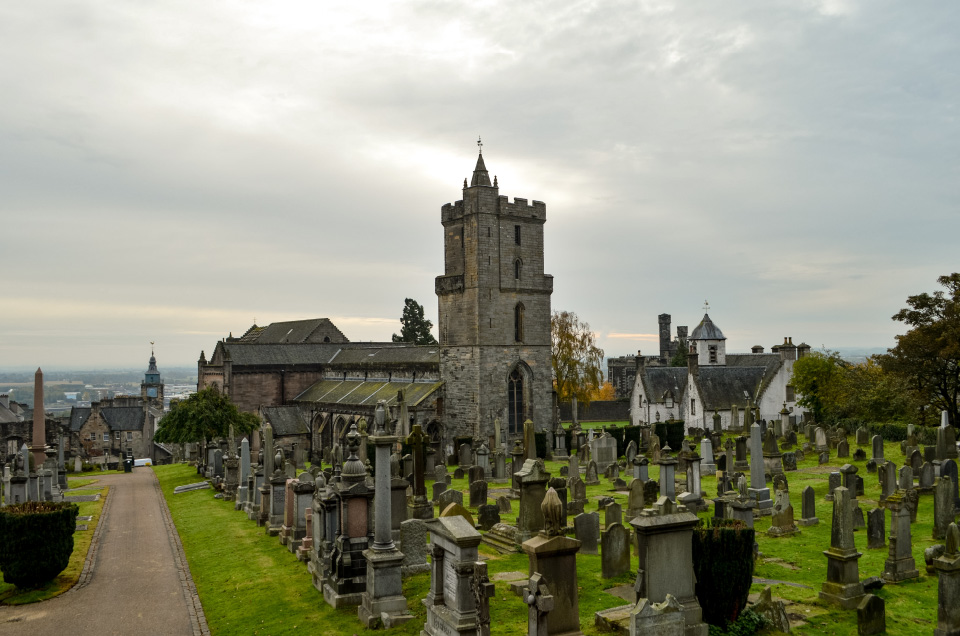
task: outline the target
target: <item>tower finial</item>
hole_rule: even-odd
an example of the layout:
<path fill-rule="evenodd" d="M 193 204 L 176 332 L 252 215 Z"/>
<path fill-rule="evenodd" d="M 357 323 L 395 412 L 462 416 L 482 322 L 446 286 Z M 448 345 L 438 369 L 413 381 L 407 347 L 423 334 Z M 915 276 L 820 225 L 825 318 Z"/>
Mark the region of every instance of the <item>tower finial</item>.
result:
<path fill-rule="evenodd" d="M 709 309 L 709 302 L 706 300 L 705 299 L 704 308 L 705 313 L 708 313 Z"/>
<path fill-rule="evenodd" d="M 151 354 L 153 357 L 154 353 L 154 347 L 155 341 L 150 341 L 151 347 Z"/>
<path fill-rule="evenodd" d="M 479 153 L 482 154 L 482 143 L 481 138 L 478 134 L 478 138 L 477 143 L 479 149 Z"/>

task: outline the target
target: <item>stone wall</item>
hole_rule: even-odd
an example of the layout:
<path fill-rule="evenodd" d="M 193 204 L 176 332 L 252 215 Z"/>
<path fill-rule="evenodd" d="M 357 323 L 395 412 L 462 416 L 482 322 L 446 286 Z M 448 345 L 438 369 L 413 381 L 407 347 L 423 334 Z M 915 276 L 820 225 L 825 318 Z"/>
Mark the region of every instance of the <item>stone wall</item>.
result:
<path fill-rule="evenodd" d="M 578 406 L 578 419 L 582 422 L 609 422 L 629 421 L 629 400 L 613 400 L 611 401 L 594 401 L 586 406 L 580 402 Z M 571 403 L 561 403 L 559 407 L 561 420 L 565 422 L 572 421 Z"/>

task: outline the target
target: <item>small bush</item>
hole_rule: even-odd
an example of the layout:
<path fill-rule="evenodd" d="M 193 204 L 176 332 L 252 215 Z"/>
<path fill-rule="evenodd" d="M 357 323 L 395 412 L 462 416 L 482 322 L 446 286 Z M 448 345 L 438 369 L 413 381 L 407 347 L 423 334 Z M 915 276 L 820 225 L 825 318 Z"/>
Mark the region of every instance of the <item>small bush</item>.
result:
<path fill-rule="evenodd" d="M 709 625 L 709 636 L 751 636 L 761 629 L 764 625 L 765 621 L 763 617 L 749 609 L 745 609 L 741 614 L 737 620 L 724 627 Z"/>
<path fill-rule="evenodd" d="M 0 509 L 0 569 L 3 573 L 4 581 L 20 588 L 33 588 L 52 580 L 66 568 L 74 546 L 73 535 L 76 529 L 76 520 L 79 510 L 76 504 L 65 502 L 26 502 Z"/>
<path fill-rule="evenodd" d="M 746 606 L 749 592 L 753 577 L 755 532 L 741 521 L 708 519 L 706 524 L 695 529 L 693 535 L 693 559 L 696 578 L 696 593 L 703 611 L 703 620 L 709 624 L 723 627 L 736 620 Z"/>

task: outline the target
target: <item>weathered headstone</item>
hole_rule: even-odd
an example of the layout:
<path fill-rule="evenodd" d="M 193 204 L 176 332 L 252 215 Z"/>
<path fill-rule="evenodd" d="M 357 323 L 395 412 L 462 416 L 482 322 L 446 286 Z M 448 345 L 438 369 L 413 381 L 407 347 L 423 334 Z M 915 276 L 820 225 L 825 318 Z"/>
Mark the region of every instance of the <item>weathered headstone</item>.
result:
<path fill-rule="evenodd" d="M 430 570 L 427 558 L 428 549 L 426 540 L 427 528 L 423 519 L 408 519 L 401 523 L 400 533 L 403 556 L 402 573 L 405 577 Z"/>
<path fill-rule="evenodd" d="M 611 502 L 604 507 L 604 524 L 606 529 L 616 523 L 622 525 L 622 509 L 619 503 Z"/>
<path fill-rule="evenodd" d="M 487 503 L 488 486 L 486 481 L 481 480 L 470 483 L 469 490 L 469 507 L 476 508 Z"/>
<path fill-rule="evenodd" d="M 478 514 L 477 521 L 481 530 L 488 531 L 495 525 L 501 522 L 499 507 L 495 504 L 483 504 L 478 507 Z"/>
<path fill-rule="evenodd" d="M 820 519 L 816 516 L 815 501 L 815 494 L 814 489 L 810 486 L 806 486 L 801 494 L 801 518 L 798 523 L 803 526 L 810 526 L 818 524 Z"/>
<path fill-rule="evenodd" d="M 787 452 L 782 454 L 783 470 L 788 472 L 797 470 L 797 464 L 796 453 L 792 452 Z"/>
<path fill-rule="evenodd" d="M 934 489 L 934 512 L 933 539 L 944 539 L 949 525 L 954 522 L 956 511 L 953 496 L 953 485 L 950 476 L 941 476 L 935 480 Z"/>
<path fill-rule="evenodd" d="M 600 531 L 599 514 L 595 512 L 577 514 L 574 518 L 574 530 L 576 539 L 582 543 L 580 552 L 584 554 L 598 554 L 598 546 Z"/>
<path fill-rule="evenodd" d="M 474 579 L 479 558 L 477 547 L 481 541 L 481 535 L 461 516 L 437 518 L 426 522 L 431 536 L 431 579 L 429 591 L 423 602 L 427 611 L 427 618 L 422 631 L 425 636 L 464 636 L 478 633 L 478 619 L 483 612 L 478 612 L 477 602 L 471 590 L 477 587 Z"/>
<path fill-rule="evenodd" d="M 685 632 L 683 608 L 673 595 L 667 594 L 665 601 L 658 604 L 650 603 L 648 598 L 640 598 L 630 613 L 628 624 L 630 636 L 684 636 Z"/>
<path fill-rule="evenodd" d="M 937 627 L 934 631 L 935 636 L 954 636 L 960 633 L 960 531 L 955 523 L 950 523 L 946 534 L 946 543 L 943 554 L 933 559 L 933 566 L 938 576 L 938 617 Z"/>
<path fill-rule="evenodd" d="M 606 528 L 601 534 L 601 562 L 602 578 L 612 578 L 626 573 L 630 568 L 630 556 L 629 533 L 620 523 L 614 523 Z"/>
<path fill-rule="evenodd" d="M 823 583 L 819 598 L 828 602 L 835 603 L 846 609 L 853 609 L 858 605 L 864 594 L 863 587 L 859 579 L 858 568 L 858 561 L 861 555 L 856 548 L 854 539 L 853 513 L 849 491 L 841 486 L 834 490 L 833 515 L 831 533 L 831 546 L 825 553 L 828 559 L 827 580 Z"/>
<path fill-rule="evenodd" d="M 885 563 L 882 579 L 888 582 L 896 582 L 919 577 L 912 554 L 910 519 L 909 512 L 904 504 L 904 491 L 899 491 L 886 499 L 885 506 L 891 511 L 891 524 L 889 540 L 889 556 Z"/>
<path fill-rule="evenodd" d="M 857 614 L 858 636 L 871 636 L 886 633 L 885 610 L 885 602 L 881 597 L 871 594 L 866 594 L 857 607 Z"/>
<path fill-rule="evenodd" d="M 797 533 L 798 529 L 794 519 L 794 510 L 790 502 L 789 494 L 789 490 L 777 490 L 776 493 L 772 516 L 771 525 L 767 532 L 771 536 L 775 536 L 779 537 L 792 535 Z"/>
<path fill-rule="evenodd" d="M 527 540 L 542 529 L 544 521 L 541 507 L 546 491 L 546 486 L 551 475 L 544 470 L 542 462 L 538 460 L 527 459 L 522 468 L 517 474 L 520 488 L 520 501 L 517 525 L 518 537 L 521 543 Z"/>
<path fill-rule="evenodd" d="M 884 459 L 884 454 L 883 441 L 882 437 L 878 435 L 874 435 L 872 438 L 872 457 L 879 465 Z"/>
<path fill-rule="evenodd" d="M 440 493 L 438 499 L 438 504 L 441 511 L 443 510 L 452 503 L 456 503 L 462 506 L 463 504 L 463 494 L 460 490 L 448 489 Z"/>
<path fill-rule="evenodd" d="M 880 549 L 886 547 L 885 534 L 885 508 L 878 507 L 871 510 L 867 513 L 867 525 L 868 549 Z"/>

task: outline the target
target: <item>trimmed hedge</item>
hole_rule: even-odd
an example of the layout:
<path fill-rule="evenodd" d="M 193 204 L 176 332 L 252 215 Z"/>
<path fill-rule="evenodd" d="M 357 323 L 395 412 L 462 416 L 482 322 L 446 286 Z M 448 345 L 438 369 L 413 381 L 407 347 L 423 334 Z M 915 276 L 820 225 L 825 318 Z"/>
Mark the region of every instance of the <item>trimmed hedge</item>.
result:
<path fill-rule="evenodd" d="M 693 561 L 696 578 L 696 594 L 702 608 L 703 620 L 709 624 L 723 627 L 736 620 L 745 607 L 753 577 L 755 531 L 736 519 L 719 520 L 707 519 L 705 524 L 693 530 Z"/>
<path fill-rule="evenodd" d="M 73 535 L 76 529 L 76 520 L 79 510 L 76 504 L 67 502 L 26 502 L 0 509 L 0 565 L 5 581 L 19 588 L 32 588 L 37 587 L 53 579 L 67 567 L 74 545 Z"/>
<path fill-rule="evenodd" d="M 684 438 L 684 420 L 668 420 L 664 422 L 656 422 L 654 425 L 654 432 L 658 437 L 662 448 L 667 441 L 671 449 L 675 452 L 679 450 Z"/>

